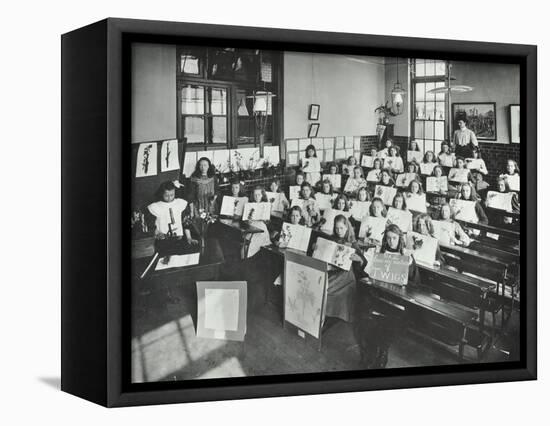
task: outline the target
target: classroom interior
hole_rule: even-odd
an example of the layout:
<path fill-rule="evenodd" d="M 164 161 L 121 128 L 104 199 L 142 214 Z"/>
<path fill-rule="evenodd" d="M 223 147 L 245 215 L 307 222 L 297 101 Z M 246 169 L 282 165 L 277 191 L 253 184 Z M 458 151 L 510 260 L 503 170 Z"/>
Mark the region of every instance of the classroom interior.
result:
<path fill-rule="evenodd" d="M 520 301 L 519 124 L 520 76 L 519 65 L 287 51 L 281 52 L 239 48 L 136 43 L 132 47 L 131 86 L 131 224 L 131 379 L 133 383 L 512 361 L 519 360 Z M 324 286 L 319 297 L 320 309 L 313 331 L 292 321 L 288 304 L 299 274 L 289 273 L 292 262 L 322 273 Z M 205 289 L 196 283 L 244 282 L 239 288 L 239 321 L 226 333 L 206 329 Z M 406 256 L 404 283 L 384 279 L 372 266 L 389 258 L 388 254 Z M 326 241 L 351 249 L 345 267 L 320 249 Z M 166 196 L 184 201 L 167 210 Z M 395 254 L 389 235 L 393 233 L 399 236 Z M 420 249 L 434 246 L 425 260 Z M 461 119 L 468 128 L 461 133 L 457 119 Z M 468 145 L 462 145 L 462 133 L 468 134 Z M 337 229 L 344 215 L 346 230 Z M 426 151 L 435 154 L 427 162 Z M 401 195 L 404 203 L 394 204 Z"/>

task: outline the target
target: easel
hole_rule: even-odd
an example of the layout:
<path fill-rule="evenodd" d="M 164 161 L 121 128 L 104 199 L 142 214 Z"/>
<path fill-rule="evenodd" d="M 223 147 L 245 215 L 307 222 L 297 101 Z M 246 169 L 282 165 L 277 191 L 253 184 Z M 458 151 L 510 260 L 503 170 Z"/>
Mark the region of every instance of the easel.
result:
<path fill-rule="evenodd" d="M 283 323 L 283 328 L 294 331 L 307 342 L 317 342 L 319 352 L 321 349 L 321 342 L 322 330 L 325 316 L 328 284 L 327 265 L 325 262 L 314 259 L 305 255 L 285 250 L 284 257 L 283 303 L 284 304 Z M 290 262 L 301 265 L 323 273 L 324 277 L 322 285 L 322 289 L 314 289 L 322 292 L 321 299 L 320 314 L 318 320 L 314 328 L 307 331 L 298 324 L 292 323 L 289 318 L 290 314 L 289 303 L 287 299 L 287 286 L 291 283 L 295 283 L 298 277 L 289 275 L 288 264 Z"/>

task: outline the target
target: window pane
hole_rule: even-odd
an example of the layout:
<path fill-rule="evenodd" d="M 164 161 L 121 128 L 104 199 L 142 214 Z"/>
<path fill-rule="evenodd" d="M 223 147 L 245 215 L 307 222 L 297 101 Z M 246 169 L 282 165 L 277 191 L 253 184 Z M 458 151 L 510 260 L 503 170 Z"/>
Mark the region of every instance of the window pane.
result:
<path fill-rule="evenodd" d="M 436 61 L 435 66 L 435 74 L 439 76 L 440 75 L 446 75 L 446 65 L 445 61 Z"/>
<path fill-rule="evenodd" d="M 225 116 L 227 113 L 227 102 L 226 89 L 211 88 L 209 89 L 210 97 L 210 111 L 212 115 L 220 115 Z"/>
<path fill-rule="evenodd" d="M 425 112 L 425 119 L 428 120 L 434 120 L 435 118 L 435 104 L 432 102 L 428 103 L 426 103 Z"/>
<path fill-rule="evenodd" d="M 424 137 L 424 128 L 423 121 L 415 121 L 415 127 L 414 138 L 423 139 Z"/>
<path fill-rule="evenodd" d="M 444 138 L 444 136 L 445 122 L 441 121 L 438 121 L 433 124 L 435 124 L 434 139 L 443 140 Z"/>
<path fill-rule="evenodd" d="M 424 146 L 424 152 L 429 151 L 433 151 L 433 149 L 434 145 L 433 140 L 426 140 Z"/>
<path fill-rule="evenodd" d="M 222 49 L 208 49 L 209 65 L 209 77 L 217 79 L 230 79 L 234 78 L 234 66 L 236 66 L 236 56 L 234 48 L 226 48 Z"/>
<path fill-rule="evenodd" d="M 206 51 L 206 48 L 198 47 L 185 47 L 180 50 L 180 67 L 179 71 L 186 74 L 193 75 L 201 75 Z"/>
<path fill-rule="evenodd" d="M 445 103 L 443 102 L 436 102 L 436 106 L 435 119 L 438 120 L 444 120 L 445 118 Z"/>
<path fill-rule="evenodd" d="M 224 117 L 212 117 L 212 143 L 227 143 L 227 119 Z"/>
<path fill-rule="evenodd" d="M 188 85 L 183 87 L 181 93 L 181 111 L 182 115 L 200 114 L 204 114 L 204 87 Z"/>
<path fill-rule="evenodd" d="M 421 152 L 424 152 L 424 148 L 425 142 L 423 139 L 415 139 L 418 147 Z"/>
<path fill-rule="evenodd" d="M 428 76 L 434 76 L 435 74 L 435 64 L 433 60 L 426 60 L 425 71 L 425 75 Z"/>
<path fill-rule="evenodd" d="M 426 100 L 434 100 L 435 98 L 435 94 L 431 93 L 428 92 L 436 87 L 434 82 L 429 82 L 431 83 L 426 83 Z"/>
<path fill-rule="evenodd" d="M 436 93 L 435 98 L 437 100 L 445 100 L 445 92 L 441 92 L 443 93 Z M 445 86 L 445 82 L 436 82 L 435 85 L 436 88 L 443 87 Z"/>
<path fill-rule="evenodd" d="M 415 88 L 415 96 L 417 101 L 421 101 L 425 100 L 425 84 L 423 83 L 416 83 Z"/>
<path fill-rule="evenodd" d="M 423 77 L 425 74 L 424 60 L 420 59 L 416 59 L 415 62 L 415 75 L 418 77 Z"/>
<path fill-rule="evenodd" d="M 424 119 L 426 115 L 425 107 L 425 103 L 421 102 L 417 102 L 416 104 L 415 111 L 415 117 L 418 119 Z"/>
<path fill-rule="evenodd" d="M 434 123 L 431 121 L 425 121 L 425 138 L 428 139 L 433 139 L 434 133 Z"/>
<path fill-rule="evenodd" d="M 204 143 L 204 117 L 189 116 L 183 117 L 183 130 L 184 136 L 187 140 L 188 143 Z"/>

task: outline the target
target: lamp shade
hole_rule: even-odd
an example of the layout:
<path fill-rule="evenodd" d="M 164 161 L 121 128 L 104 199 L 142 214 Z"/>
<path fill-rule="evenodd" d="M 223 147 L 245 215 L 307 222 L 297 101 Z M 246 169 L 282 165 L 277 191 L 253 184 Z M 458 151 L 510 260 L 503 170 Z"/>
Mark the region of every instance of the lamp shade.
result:
<path fill-rule="evenodd" d="M 258 113 L 267 113 L 267 95 L 263 95 L 259 96 L 256 96 L 254 102 L 253 108 L 253 112 Z"/>

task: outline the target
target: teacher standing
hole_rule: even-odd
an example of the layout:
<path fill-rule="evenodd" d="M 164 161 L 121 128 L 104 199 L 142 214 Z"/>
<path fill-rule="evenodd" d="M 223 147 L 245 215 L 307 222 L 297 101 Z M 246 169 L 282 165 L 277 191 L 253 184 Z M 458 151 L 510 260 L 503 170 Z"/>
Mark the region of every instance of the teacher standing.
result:
<path fill-rule="evenodd" d="M 459 119 L 457 123 L 460 129 L 455 130 L 453 136 L 453 143 L 456 157 L 471 158 L 474 147 L 478 147 L 478 141 L 474 132 L 467 128 L 467 124 L 465 119 Z"/>

